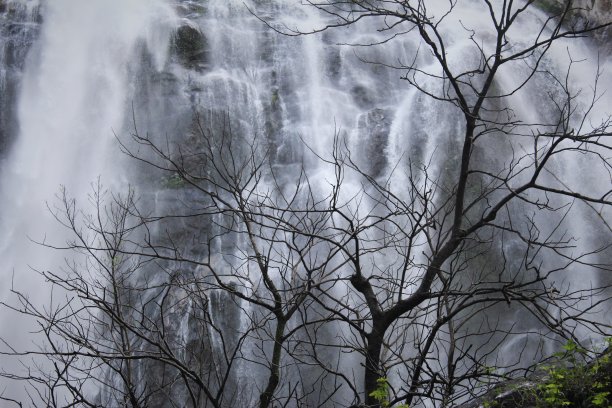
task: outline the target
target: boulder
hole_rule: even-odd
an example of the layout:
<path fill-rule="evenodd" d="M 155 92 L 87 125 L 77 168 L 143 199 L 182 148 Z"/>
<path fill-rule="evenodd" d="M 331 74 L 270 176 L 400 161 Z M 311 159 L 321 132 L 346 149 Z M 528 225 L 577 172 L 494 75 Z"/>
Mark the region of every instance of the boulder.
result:
<path fill-rule="evenodd" d="M 176 30 L 173 40 L 173 50 L 176 57 L 181 64 L 187 68 L 199 70 L 205 68 L 209 59 L 209 47 L 207 39 L 199 29 L 188 25 L 183 25 Z"/>

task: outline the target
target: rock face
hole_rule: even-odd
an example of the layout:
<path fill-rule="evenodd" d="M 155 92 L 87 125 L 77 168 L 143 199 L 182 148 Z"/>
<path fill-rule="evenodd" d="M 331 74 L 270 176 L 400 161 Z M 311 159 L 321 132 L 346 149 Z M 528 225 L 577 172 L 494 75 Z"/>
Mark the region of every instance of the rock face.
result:
<path fill-rule="evenodd" d="M 16 98 L 19 91 L 22 73 L 28 51 L 38 35 L 40 24 L 40 16 L 38 7 L 30 9 L 24 4 L 15 2 L 0 0 L 0 159 L 5 155 L 18 130 L 17 121 L 17 107 Z"/>
<path fill-rule="evenodd" d="M 600 24 L 604 24 L 610 21 L 612 10 L 612 0 L 577 0 L 573 3 L 582 10 L 581 14 L 586 18 L 593 22 Z"/>
<path fill-rule="evenodd" d="M 203 33 L 199 30 L 189 25 L 183 25 L 176 31 L 174 39 L 174 50 L 180 63 L 187 68 L 198 69 L 204 69 L 208 58 L 208 46 L 207 41 Z"/>
<path fill-rule="evenodd" d="M 572 6 L 580 17 L 588 19 L 590 22 L 598 24 L 604 24 L 610 21 L 612 9 L 612 0 L 574 0 Z M 562 11 L 567 5 L 567 0 L 540 0 L 535 4 L 545 11 L 549 12 L 552 14 Z"/>
<path fill-rule="evenodd" d="M 370 176 L 375 178 L 381 175 L 387 164 L 387 160 L 384 151 L 387 148 L 392 119 L 391 112 L 383 109 L 374 109 L 365 113 L 359 118 L 358 125 L 358 153 L 357 157 L 364 160 L 360 167 Z"/>
<path fill-rule="evenodd" d="M 581 9 L 578 14 L 579 18 L 589 23 L 598 25 L 612 23 L 612 0 L 576 0 L 575 5 Z M 603 45 L 605 45 L 609 54 L 612 50 L 612 46 L 608 40 L 612 35 L 612 27 L 608 25 L 608 27 L 595 33 L 594 34 L 594 38 Z"/>
<path fill-rule="evenodd" d="M 612 0 L 574 0 L 572 6 L 576 11 L 573 16 L 571 24 L 577 23 L 580 24 L 588 23 L 590 25 L 602 25 L 612 22 Z M 557 13 L 563 10 L 568 1 L 560 0 L 539 0 L 536 4 L 545 11 L 551 14 Z M 612 27 L 608 27 L 593 34 L 595 40 L 606 46 L 608 51 L 612 51 L 612 45 L 610 45 L 608 40 L 612 34 Z"/>

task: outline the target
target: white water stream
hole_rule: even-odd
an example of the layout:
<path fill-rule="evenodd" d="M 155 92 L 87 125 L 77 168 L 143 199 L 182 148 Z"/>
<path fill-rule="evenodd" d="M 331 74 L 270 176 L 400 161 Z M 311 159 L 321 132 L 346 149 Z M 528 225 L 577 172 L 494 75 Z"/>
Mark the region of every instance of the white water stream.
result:
<path fill-rule="evenodd" d="M 333 175 L 328 168 L 318 167 L 301 142 L 328 158 L 335 132 L 348 138 L 350 147 L 382 156 L 355 158 L 379 177 L 389 177 L 392 187 L 406 184 L 404 172 L 389 173 L 398 164 L 405 167 L 409 156 L 421 164 L 430 163 L 431 178 L 436 180 L 456 153 L 462 130 L 457 115 L 449 114 L 450 106 L 423 97 L 399 78 L 402 72 L 361 60 L 377 61 L 385 64 L 408 63 L 418 44 L 413 36 L 401 36 L 378 47 L 354 47 L 336 44 L 377 42 L 389 34 L 377 32 L 375 23 L 307 37 L 285 37 L 271 32 L 243 6 L 262 11 L 274 23 L 307 31 L 325 24 L 325 16 L 292 0 L 279 0 L 265 6 L 256 1 L 209 0 L 202 11 L 195 12 L 197 2 L 156 0 L 41 0 L 42 28 L 26 59 L 18 101 L 19 132 L 0 170 L 0 300 L 8 300 L 11 281 L 38 304 L 45 304 L 51 295 L 31 268 L 57 270 L 70 254 L 45 248 L 33 241 L 62 245 L 67 236 L 45 207 L 57 204 L 55 197 L 61 185 L 87 209 L 88 195 L 99 177 L 103 186 L 120 190 L 133 180 L 115 142 L 115 133 L 120 136 L 128 133 L 133 109 L 141 130 L 179 138 L 186 134 L 192 112 L 224 111 L 237 120 L 243 133 L 272 139 L 278 164 L 289 170 L 304 157 L 312 179 L 320 182 L 313 187 L 325 196 Z M 467 6 L 451 17 L 443 30 L 451 39 L 449 58 L 455 68 L 472 65 L 473 43 L 458 22 L 477 31 L 477 42 L 492 35 L 477 2 L 466 2 Z M 571 78 L 572 86 L 589 89 L 596 67 L 586 42 L 560 43 L 551 53 L 547 68 L 560 75 L 567 70 L 569 59 L 590 61 L 577 64 Z M 206 40 L 207 54 L 190 67 L 180 63 L 170 53 L 173 33 L 179 25 L 195 28 Z M 546 111 L 548 84 L 540 83 L 534 88 L 516 93 L 510 102 L 516 116 L 527 122 L 536 122 Z M 587 186 L 592 191 L 604 191 L 610 187 L 597 184 L 599 168 L 590 173 L 587 163 L 572 160 L 558 162 L 561 179 L 573 186 Z M 31 346 L 30 324 L 7 312 L 0 312 L 0 337 L 25 348 Z M 576 250 L 599 238 L 581 218 L 589 209 L 578 206 L 568 225 L 581 237 Z M 536 12 L 509 34 L 517 44 L 534 36 L 544 16 Z M 500 89 L 522 80 L 520 66 L 514 65 L 503 73 Z M 591 113 L 594 122 L 609 113 L 612 95 L 604 94 L 599 104 L 602 110 Z M 347 178 L 345 188 L 347 198 L 360 189 L 361 180 Z M 384 130 L 379 141 L 371 141 L 367 122 Z M 0 391 L 22 399 L 22 392 L 0 382 Z M 35 11 L 36 2 L 12 0 L 8 4 L 27 4 Z M 16 369 L 15 360 L 1 364 L 7 372 Z M 603 86 L 612 83 L 610 73 L 604 70 Z M 580 278 L 586 288 L 595 277 L 586 272 L 590 279 Z M 419 62 L 433 64 L 424 52 Z M 142 59 L 143 48 L 147 51 L 149 67 Z M 435 80 L 425 86 L 437 89 Z"/>

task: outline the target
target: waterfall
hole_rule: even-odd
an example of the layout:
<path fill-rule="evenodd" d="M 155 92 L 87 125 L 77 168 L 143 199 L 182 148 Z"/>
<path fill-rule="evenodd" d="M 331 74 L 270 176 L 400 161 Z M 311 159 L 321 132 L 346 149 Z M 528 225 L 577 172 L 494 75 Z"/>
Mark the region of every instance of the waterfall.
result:
<path fill-rule="evenodd" d="M 262 177 L 261 192 L 276 188 L 291 196 L 302 167 L 310 180 L 314 200 L 329 197 L 336 174 L 324 161 L 331 160 L 334 141 L 340 139 L 364 174 L 346 172 L 339 200 L 360 217 L 380 211 L 376 189 L 363 187 L 371 179 L 397 190 L 398 199 L 407 199 L 408 172 L 428 168 L 428 176 L 415 179 L 424 191 L 434 179 L 441 191 L 452 190 L 464 130 L 463 116 L 447 102 L 431 99 L 401 78 L 405 70 L 389 67 L 409 66 L 423 45 L 414 33 L 402 34 L 401 26 L 379 31 L 381 19 L 306 36 L 285 36 L 273 30 L 310 32 L 330 23 L 330 16 L 292 0 L 259 1 L 255 0 L 0 0 L 0 278 L 0 301 L 12 304 L 11 286 L 29 295 L 36 306 L 50 305 L 52 295 L 37 271 L 61 271 L 74 262 L 85 262 L 82 254 L 58 250 L 74 237 L 52 214 L 60 210 L 63 190 L 85 212 L 95 212 L 95 188 L 124 194 L 131 185 L 144 214 L 173 214 L 177 219 L 163 220 L 146 237 L 165 246 L 178 243 L 186 258 L 201 260 L 207 257 L 239 269 L 244 246 L 237 234 L 229 234 L 210 248 L 201 244 L 227 225 L 226 213 L 207 217 L 180 218 L 204 210 L 211 199 L 181 183 L 179 175 L 154 169 L 124 155 L 126 149 L 139 156 L 141 148 L 128 136 L 136 130 L 176 155 L 177 146 L 196 149 L 199 126 L 219 135 L 227 126 L 242 144 L 234 148 L 237 155 L 254 143 L 257 154 L 268 153 L 276 180 Z M 209 294 L 205 305 L 191 300 L 183 287 L 168 295 L 174 300 L 170 318 L 154 311 L 150 321 L 167 322 L 180 354 L 210 354 L 227 346 L 218 334 L 197 325 L 207 321 L 223 334 L 245 331 L 257 310 L 219 291 Z M 479 3 L 468 1 L 439 28 L 450 39 L 446 56 L 454 68 L 470 69 L 480 62 L 472 47 L 494 35 Z M 541 68 L 562 78 L 573 60 L 570 87 L 589 89 L 597 71 L 595 50 L 586 38 L 573 41 L 559 39 Z M 526 87 L 505 99 L 505 108 L 523 123 L 543 123 L 554 115 L 549 96 L 560 90 L 540 72 L 533 87 Z M 596 227 L 601 220 L 612 222 L 609 208 L 597 212 L 592 205 L 576 202 L 562 225 L 576 236 L 575 254 L 610 244 L 606 229 Z M 256 404 L 266 372 L 258 363 L 273 344 L 245 339 L 245 354 L 252 353 L 229 378 L 241 404 Z M 546 176 L 553 186 L 581 187 L 598 197 L 610 189 L 600 167 L 585 181 L 589 162 L 566 154 L 556 158 L 557 174 Z M 0 312 L 0 338 L 31 350 L 40 337 L 31 333 L 36 326 L 4 308 Z M 478 161 L 501 173 L 515 152 L 523 152 L 530 147 L 521 140 L 513 142 L 486 139 Z M 200 274 L 201 267 L 163 260 L 138 274 L 139 284 L 163 285 L 180 275 Z M 557 284 L 586 290 L 606 277 L 587 264 L 563 273 Z M 535 10 L 507 34 L 517 45 L 530 41 L 547 18 L 545 12 Z M 531 73 L 524 61 L 505 67 L 494 87 L 497 93 L 514 87 Z M 504 343 L 498 365 L 509 364 L 521 346 L 538 347 L 538 340 L 528 336 Z M 424 272 L 429 237 L 421 233 L 415 237 L 414 277 Z M 186 405 L 187 391 L 178 385 L 159 392 L 151 406 L 166 407 L 164 397 Z M 503 317 L 501 325 L 525 324 L 524 331 L 537 330 L 537 323 L 517 316 L 515 310 L 494 310 Z M 520 254 L 523 243 L 494 242 L 481 268 L 495 262 L 502 252 L 512 247 Z M 612 94 L 601 91 L 596 110 L 589 113 L 592 124 L 610 114 Z M 360 359 L 352 355 L 338 363 L 338 370 L 361 382 Z M 173 371 L 144 362 L 135 370 L 151 383 Z M 394 264 L 396 254 L 390 248 L 363 257 L 380 268 Z M 445 75 L 428 52 L 421 50 L 415 62 L 441 77 Z M 351 391 L 344 386 L 326 406 L 349 406 L 353 401 Z M 610 248 L 583 257 L 585 263 L 610 265 Z M 0 382 L 0 394 L 23 400 L 26 395 L 11 382 Z M 440 81 L 417 73 L 417 79 L 425 91 L 440 92 Z M 102 404 L 114 405 L 112 388 L 90 390 Z M 339 325 L 321 331 L 335 348 L 340 346 Z M 548 214 L 535 214 L 544 236 L 562 234 L 548 229 Z M 227 366 L 208 356 L 198 360 L 199 369 Z M 314 368 L 303 382 L 314 388 L 324 383 Z M 156 295 L 143 290 L 142 310 L 158 301 Z M 22 370 L 16 359 L 8 359 L 1 369 L 10 372 Z M 598 84 L 607 88 L 612 81 L 610 69 L 604 70 Z M 502 216 L 511 218 L 525 209 L 519 203 Z M 542 258 L 542 265 L 554 269 L 558 260 Z M 590 100 L 577 99 L 577 117 Z M 344 297 L 347 279 L 332 294 Z M 554 351 L 548 342 L 540 355 Z M 350 200 L 363 193 L 359 206 Z M 403 373 L 400 368 L 391 381 L 398 381 Z M 517 135 L 531 131 L 518 125 Z M 601 59 L 602 68 L 609 69 L 609 60 Z M 470 38 L 465 26 L 477 33 Z M 446 5 L 435 2 L 441 13 Z M 281 392 L 291 394 L 289 384 Z M 497 152 L 492 158 L 485 148 Z M 355 293 L 351 302 L 361 302 Z M 317 403 L 314 394 L 307 403 Z"/>
<path fill-rule="evenodd" d="M 8 299 L 12 282 L 17 290 L 26 291 L 38 307 L 48 304 L 51 294 L 47 290 L 34 290 L 46 285 L 32 270 L 58 269 L 65 265 L 63 260 L 68 254 L 41 246 L 52 235 L 59 240 L 53 243 L 63 243 L 68 236 L 51 214 L 57 206 L 56 198 L 62 186 L 83 205 L 87 206 L 88 196 L 99 179 L 106 187 L 119 186 L 126 181 L 118 170 L 119 162 L 112 160 L 120 153 L 114 145 L 114 130 L 120 131 L 126 118 L 130 116 L 130 96 L 129 69 L 138 62 L 134 55 L 142 42 L 150 43 L 158 66 L 164 62 L 173 15 L 169 6 L 160 1 L 59 1 L 38 3 L 34 1 L 9 1 L 4 4 L 4 18 L 18 21 L 7 21 L 6 30 L 15 34 L 11 42 L 3 43 L 4 48 L 12 45 L 14 57 L 24 59 L 16 62 L 4 61 L 3 72 L 12 66 L 22 67 L 22 71 L 4 80 L 12 82 L 7 85 L 19 89 L 19 94 L 2 106 L 3 113 L 14 113 L 17 126 L 8 127 L 8 132 L 18 130 L 16 134 L 8 134 L 6 145 L 13 138 L 0 170 L 1 224 L 0 253 L 6 262 L 2 269 L 2 300 Z M 27 333 L 37 328 L 13 314 L 2 313 L 1 319 L 2 335 L 12 344 L 33 345 L 36 340 Z M 2 367 L 9 371 L 19 366 Z"/>

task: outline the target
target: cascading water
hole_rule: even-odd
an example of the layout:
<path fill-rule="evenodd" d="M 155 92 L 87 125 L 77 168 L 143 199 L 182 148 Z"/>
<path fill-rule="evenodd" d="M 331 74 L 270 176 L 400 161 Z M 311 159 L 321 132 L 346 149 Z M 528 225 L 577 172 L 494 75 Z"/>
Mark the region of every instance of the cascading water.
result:
<path fill-rule="evenodd" d="M 115 134 L 121 139 L 135 128 L 162 144 L 193 144 L 199 124 L 218 132 L 229 124 L 233 133 L 270 151 L 272 163 L 287 178 L 276 182 L 289 190 L 304 163 L 315 193 L 324 198 L 335 175 L 310 152 L 329 158 L 335 135 L 347 141 L 355 162 L 368 176 L 397 186 L 407 183 L 405 168 L 428 166 L 430 180 L 449 184 L 460 153 L 461 118 L 444 103 L 426 97 L 400 79 L 401 71 L 384 68 L 410 62 L 420 42 L 410 34 L 370 47 L 339 45 L 379 43 L 390 35 L 376 31 L 376 23 L 310 36 L 286 37 L 267 28 L 255 14 L 274 26 L 307 32 L 326 23 L 328 16 L 290 0 L 268 2 L 233 0 L 188 1 L 142 0 L 56 0 L 50 1 L 0 0 L 2 38 L 8 38 L 0 71 L 0 88 L 7 97 L 0 94 L 0 149 L 13 141 L 0 156 L 5 158 L 0 169 L 0 253 L 2 282 L 14 281 L 16 287 L 42 304 L 51 296 L 30 269 L 60 269 L 66 254 L 31 242 L 57 243 L 69 238 L 46 209 L 61 185 L 86 208 L 87 197 L 99 177 L 102 185 L 120 191 L 133 184 L 145 210 L 157 214 L 188 214 L 206 201 L 167 174 L 144 168 L 119 154 Z M 235 306 L 226 296 L 214 292 L 206 305 L 191 304 L 179 290 L 169 324 L 180 353 L 212 353 L 225 346 L 213 332 L 200 344 L 198 321 L 186 317 L 194 313 L 211 313 L 210 323 L 226 334 L 243 330 L 249 324 L 242 315 L 252 312 L 248 305 Z M 172 220 L 151 233 L 163 242 L 177 243 L 191 259 L 208 255 L 209 250 L 201 245 L 224 219 Z M 469 1 L 445 29 L 451 31 L 448 58 L 453 64 L 470 66 L 473 57 L 467 51 L 473 43 L 461 25 L 469 26 L 483 38 L 490 34 L 478 6 Z M 234 395 L 240 389 L 238 404 L 253 406 L 261 389 L 266 372 L 248 357 L 230 378 Z M 544 82 L 509 98 L 514 114 L 529 123 L 547 115 L 547 86 Z M 11 344 L 29 344 L 27 329 L 14 329 L 15 314 L 0 314 L 0 335 Z M 169 407 L 168 399 L 183 407 L 187 400 L 186 388 L 169 386 L 158 393 L 150 406 Z M 578 205 L 568 225 L 586 240 L 609 240 L 604 231 L 587 238 L 583 220 L 589 209 Z M 545 15 L 535 12 L 510 34 L 516 43 L 534 34 Z M 561 75 L 568 65 L 563 42 L 547 61 L 548 69 Z M 152 383 L 172 372 L 144 363 L 135 371 Z M 347 200 L 362 188 L 363 178 L 348 174 L 342 190 Z M 502 73 L 498 88 L 502 90 L 523 79 L 520 68 Z M 350 390 L 343 389 L 327 403 L 348 406 L 353 400 Z M 99 391 L 99 402 L 107 407 L 116 405 L 111 386 Z M 590 64 L 572 78 L 582 87 L 595 73 Z M 226 254 L 240 245 L 226 237 L 215 250 Z M 571 48 L 574 60 L 592 58 L 585 41 L 581 50 Z M 348 357 L 337 369 L 350 372 L 362 362 Z M 591 263 L 609 264 L 609 251 L 592 254 Z M 201 370 L 224 365 L 206 357 L 197 361 Z M 560 171 L 572 175 L 586 163 L 565 163 Z M 384 250 L 371 261 L 380 265 L 394 262 Z M 166 275 L 139 277 L 149 284 L 165 283 Z M 501 142 L 495 149 L 509 157 L 516 147 Z M 505 163 L 504 157 L 481 157 L 484 162 Z M 427 237 L 417 236 L 414 245 L 421 250 Z M 1 289 L 2 302 L 10 296 L 6 282 Z M 436 64 L 423 52 L 419 64 Z M 425 252 L 414 259 L 415 266 L 425 262 Z M 2 368 L 9 372 L 18 369 L 13 361 Z M 7 59 L 9 46 L 20 63 Z M 605 94 L 599 106 L 609 106 L 610 96 Z M 592 182 L 592 192 L 609 189 Z M 424 83 L 424 89 L 436 89 L 438 82 Z M 583 268 L 593 281 L 599 278 L 587 267 Z M 5 393 L 12 398 L 24 398 L 18 391 Z M 354 210 L 365 214 L 372 210 L 365 205 Z M 334 343 L 334 330 L 328 330 L 329 342 Z M 584 180 L 560 177 L 575 184 Z M 151 321 L 167 317 L 152 314 Z M 318 380 L 305 379 L 314 388 Z M 314 406 L 320 396 L 307 400 Z M 281 392 L 291 395 L 290 385 Z M 172 262 L 159 269 L 171 269 Z M 129 150 L 137 148 L 124 141 Z M 605 110 L 592 115 L 605 116 Z M 29 53 L 14 53 L 29 48 Z"/>
<path fill-rule="evenodd" d="M 50 2 L 14 1 L 2 2 L 5 19 L 20 19 L 14 23 L 8 20 L 6 30 L 13 33 L 14 39 L 3 44 L 6 57 L 25 58 L 24 54 L 36 33 L 40 31 L 26 58 L 20 62 L 4 61 L 3 72 L 23 65 L 21 74 L 4 77 L 3 81 L 14 81 L 4 86 L 19 89 L 19 95 L 2 105 L 3 114 L 14 113 L 17 126 L 6 126 L 3 131 L 19 130 L 17 134 L 6 134 L 7 141 L 14 140 L 0 170 L 1 224 L 0 253 L 7 263 L 2 269 L 2 300 L 7 299 L 13 281 L 16 290 L 26 290 L 38 307 L 49 301 L 50 293 L 31 289 L 44 285 L 30 269 L 59 268 L 66 254 L 49 250 L 32 241 L 43 242 L 47 234 L 66 237 L 45 206 L 55 207 L 54 199 L 62 185 L 81 202 L 86 202 L 99 175 L 107 186 L 117 186 L 125 181 L 116 170 L 118 162 L 111 163 L 118 152 L 113 142 L 113 129 L 121 129 L 130 105 L 129 67 L 137 63 L 134 55 L 141 42 L 150 44 L 157 63 L 164 63 L 172 15 L 164 2 L 138 1 L 59 1 Z M 1 319 L 3 337 L 12 344 L 34 344 L 28 332 L 36 329 L 15 315 L 3 313 Z M 2 368 L 9 372 L 18 370 L 19 365 L 7 364 Z"/>

